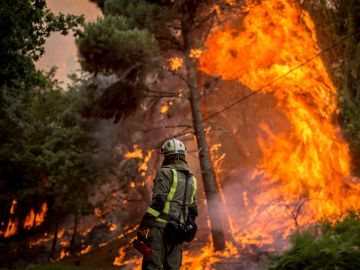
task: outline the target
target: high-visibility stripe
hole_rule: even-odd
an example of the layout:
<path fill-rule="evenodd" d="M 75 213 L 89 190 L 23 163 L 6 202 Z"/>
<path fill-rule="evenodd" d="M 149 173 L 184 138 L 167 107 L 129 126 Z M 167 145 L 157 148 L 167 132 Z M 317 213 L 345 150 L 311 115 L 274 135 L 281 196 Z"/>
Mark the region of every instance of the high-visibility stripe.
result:
<path fill-rule="evenodd" d="M 149 207 L 146 212 L 150 214 L 155 217 L 158 217 L 160 214 L 161 213 L 156 210 L 150 207 Z"/>
<path fill-rule="evenodd" d="M 170 203 L 172 200 L 176 191 L 178 180 L 177 175 L 177 171 L 175 169 L 171 169 L 171 170 L 173 174 L 173 182 L 169 193 L 165 205 L 163 212 L 163 213 L 168 214 L 169 214 L 170 207 Z"/>
<path fill-rule="evenodd" d="M 167 223 L 167 221 L 163 219 L 158 217 L 158 218 L 155 219 L 155 221 Z"/>
<path fill-rule="evenodd" d="M 197 181 L 194 175 L 193 178 L 193 185 L 194 187 L 191 198 L 191 202 L 190 205 L 192 205 L 194 201 L 195 196 L 197 191 Z"/>

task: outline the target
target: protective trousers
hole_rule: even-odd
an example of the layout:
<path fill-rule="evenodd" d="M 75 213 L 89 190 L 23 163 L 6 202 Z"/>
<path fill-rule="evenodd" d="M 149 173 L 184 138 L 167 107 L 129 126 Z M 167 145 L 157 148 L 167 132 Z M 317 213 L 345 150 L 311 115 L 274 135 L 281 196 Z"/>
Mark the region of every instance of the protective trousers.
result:
<path fill-rule="evenodd" d="M 147 240 L 147 244 L 153 251 L 152 257 L 143 257 L 142 268 L 144 270 L 179 270 L 181 265 L 182 259 L 182 244 L 175 244 L 170 242 L 165 239 L 164 234 L 165 228 L 154 226 L 153 225 L 150 229 Z"/>

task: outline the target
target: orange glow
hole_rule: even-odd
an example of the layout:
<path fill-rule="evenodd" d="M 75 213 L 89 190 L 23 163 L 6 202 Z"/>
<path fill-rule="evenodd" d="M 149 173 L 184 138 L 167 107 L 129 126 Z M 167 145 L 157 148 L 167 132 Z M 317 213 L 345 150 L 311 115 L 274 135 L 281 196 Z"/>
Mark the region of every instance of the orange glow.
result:
<path fill-rule="evenodd" d="M 88 245 L 86 248 L 81 250 L 80 254 L 86 254 L 90 252 L 93 248 L 91 245 Z"/>
<path fill-rule="evenodd" d="M 139 165 L 138 170 L 141 176 L 143 177 L 146 175 L 148 168 L 148 164 L 151 158 L 154 151 L 155 150 L 152 150 L 148 152 L 144 155 L 142 149 L 140 148 L 136 145 L 133 146 L 134 150 L 133 152 L 126 152 L 124 155 L 125 158 L 129 159 L 133 158 L 137 158 L 142 159 L 142 160 Z M 131 182 L 130 185 L 132 188 L 136 186 L 137 185 L 133 182 Z"/>
<path fill-rule="evenodd" d="M 220 6 L 218 5 L 214 5 L 214 10 L 215 12 L 218 16 L 221 15 L 222 12 Z"/>
<path fill-rule="evenodd" d="M 64 249 L 61 249 L 60 254 L 59 260 L 60 259 L 64 259 L 62 258 L 66 257 L 70 255 L 70 252 L 68 252 Z"/>
<path fill-rule="evenodd" d="M 102 215 L 102 210 L 100 208 L 96 207 L 95 209 L 94 207 L 94 212 L 95 216 L 98 216 L 96 217 L 101 218 L 103 214 Z"/>
<path fill-rule="evenodd" d="M 41 211 L 37 213 L 35 217 L 35 213 L 34 209 L 31 209 L 29 213 L 26 217 L 24 223 L 23 228 L 30 230 L 33 226 L 36 227 L 42 224 L 44 220 L 48 209 L 47 210 L 47 205 L 44 201 L 41 208 L 40 210 Z"/>
<path fill-rule="evenodd" d="M 15 233 L 16 235 L 18 225 L 16 220 L 14 220 L 11 216 L 8 221 L 7 227 L 5 231 L 0 231 L 0 235 L 2 235 L 6 238 L 14 235 Z M 17 205 L 17 201 L 14 199 L 13 198 L 12 204 L 10 210 L 10 215 L 14 215 L 15 214 L 15 210 Z"/>
<path fill-rule="evenodd" d="M 110 227 L 110 231 L 115 231 L 117 229 L 117 225 L 113 224 L 111 224 Z"/>
<path fill-rule="evenodd" d="M 173 103 L 172 101 L 167 101 L 169 102 L 164 102 L 161 107 L 160 109 L 160 113 L 163 114 L 165 114 L 169 110 Z"/>
<path fill-rule="evenodd" d="M 16 204 L 17 206 L 17 201 L 14 199 L 13 198 L 11 209 L 10 208 L 10 213 L 11 215 L 15 214 Z"/>
<path fill-rule="evenodd" d="M 44 221 L 46 214 L 48 210 L 47 204 L 44 202 L 43 201 L 42 206 L 40 212 L 36 215 L 35 222 L 36 226 L 37 226 L 41 225 Z"/>
<path fill-rule="evenodd" d="M 178 93 L 178 97 L 183 97 L 184 96 L 183 89 L 179 89 Z"/>
<path fill-rule="evenodd" d="M 183 60 L 181 58 L 177 57 L 173 57 L 169 59 L 168 60 L 170 64 L 170 68 L 172 71 L 176 71 L 180 69 L 183 63 Z"/>
<path fill-rule="evenodd" d="M 189 56 L 192 58 L 196 58 L 196 59 L 200 58 L 200 57 L 203 52 L 201 49 L 192 49 L 190 52 Z"/>
<path fill-rule="evenodd" d="M 12 235 L 16 234 L 17 230 L 17 225 L 14 221 L 10 220 L 9 220 L 6 231 L 5 231 L 4 235 L 5 239 L 7 237 L 13 236 Z"/>
<path fill-rule="evenodd" d="M 24 223 L 23 227 L 26 229 L 30 229 L 32 228 L 35 217 L 35 214 L 34 209 L 31 209 L 29 214 L 27 215 L 25 220 Z"/>
<path fill-rule="evenodd" d="M 187 270 L 194 270 L 192 269 L 198 270 L 213 269 L 212 266 L 215 263 L 225 258 L 231 257 L 234 258 L 240 258 L 239 252 L 236 247 L 235 247 L 230 243 L 226 241 L 226 247 L 224 251 L 220 252 L 214 252 L 213 249 L 212 244 L 207 245 L 203 247 L 200 251 L 191 252 L 185 251 L 183 255 L 182 269 Z"/>
<path fill-rule="evenodd" d="M 125 158 L 129 159 L 138 158 L 143 159 L 143 156 L 142 149 L 139 148 L 138 145 L 134 144 L 136 145 L 133 146 L 134 150 L 135 151 L 131 152 L 130 151 L 125 153 L 124 156 Z"/>
<path fill-rule="evenodd" d="M 137 270 L 141 270 L 141 267 L 142 257 L 138 256 L 133 256 L 130 258 L 129 259 L 127 255 L 129 252 L 129 250 L 133 249 L 133 247 L 131 243 L 129 241 L 127 244 L 123 246 L 118 250 L 118 254 L 119 254 L 114 260 L 113 265 L 118 266 L 132 266 L 131 270 L 132 269 Z M 134 237 L 131 241 L 132 241 L 136 238 Z"/>
<path fill-rule="evenodd" d="M 340 216 L 347 211 L 360 208 L 360 185 L 351 179 L 349 168 L 350 161 L 348 146 L 342 138 L 339 126 L 335 121 L 337 112 L 336 90 L 326 71 L 322 59 L 318 57 L 270 86 L 263 89 L 262 93 L 272 93 L 277 102 L 276 108 L 285 115 L 291 128 L 277 133 L 273 132 L 267 124 L 261 124 L 262 129 L 266 135 L 258 138 L 259 145 L 263 153 L 262 161 L 254 171 L 253 178 L 262 177 L 262 194 L 252 199 L 254 207 L 248 214 L 253 223 L 247 227 L 247 232 L 239 228 L 235 231 L 235 238 L 242 244 L 265 244 L 274 242 L 269 232 L 284 227 L 284 238 L 289 235 L 294 224 L 284 209 L 295 209 L 300 205 L 301 214 L 297 221 L 303 226 L 326 217 Z M 206 42 L 207 49 L 200 58 L 200 70 L 214 76 L 220 76 L 225 80 L 238 80 L 251 89 L 255 90 L 270 82 L 319 53 L 314 25 L 308 13 L 300 9 L 294 1 L 286 0 L 265 0 L 250 6 L 248 12 L 239 28 L 225 26 L 221 31 L 214 32 Z M 249 194 L 243 193 L 243 200 L 248 206 Z M 281 218 L 274 220 L 275 213 Z M 266 212 L 264 206 L 267 202 Z"/>

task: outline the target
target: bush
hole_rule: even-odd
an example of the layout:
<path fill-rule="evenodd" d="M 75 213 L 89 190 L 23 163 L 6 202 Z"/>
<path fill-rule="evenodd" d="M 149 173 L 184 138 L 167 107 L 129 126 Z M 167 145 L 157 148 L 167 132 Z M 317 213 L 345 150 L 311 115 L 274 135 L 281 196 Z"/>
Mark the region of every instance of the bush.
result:
<path fill-rule="evenodd" d="M 326 222 L 301 233 L 297 233 L 293 235 L 291 240 L 293 247 L 288 251 L 281 255 L 276 255 L 272 260 L 269 267 L 271 269 L 306 269 L 310 270 L 331 269 L 360 269 L 360 214 L 350 213 L 346 218 L 335 223 Z"/>

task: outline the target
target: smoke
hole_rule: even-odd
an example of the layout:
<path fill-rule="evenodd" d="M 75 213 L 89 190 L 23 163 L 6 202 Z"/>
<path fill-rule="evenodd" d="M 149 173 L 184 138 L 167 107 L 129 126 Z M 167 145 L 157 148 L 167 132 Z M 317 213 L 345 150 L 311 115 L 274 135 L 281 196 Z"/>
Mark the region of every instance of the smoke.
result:
<path fill-rule="evenodd" d="M 38 68 L 45 70 L 49 70 L 53 66 L 58 67 L 56 78 L 66 84 L 71 81 L 66 77 L 80 68 L 77 58 L 77 50 L 74 37 L 70 34 L 66 36 L 63 36 L 57 33 L 53 33 L 47 40 L 45 47 L 45 54 L 37 63 Z M 65 14 L 84 15 L 87 22 L 88 21 L 92 21 L 101 16 L 101 12 L 94 3 L 87 0 L 47 0 L 47 5 L 55 14 L 60 12 Z"/>

